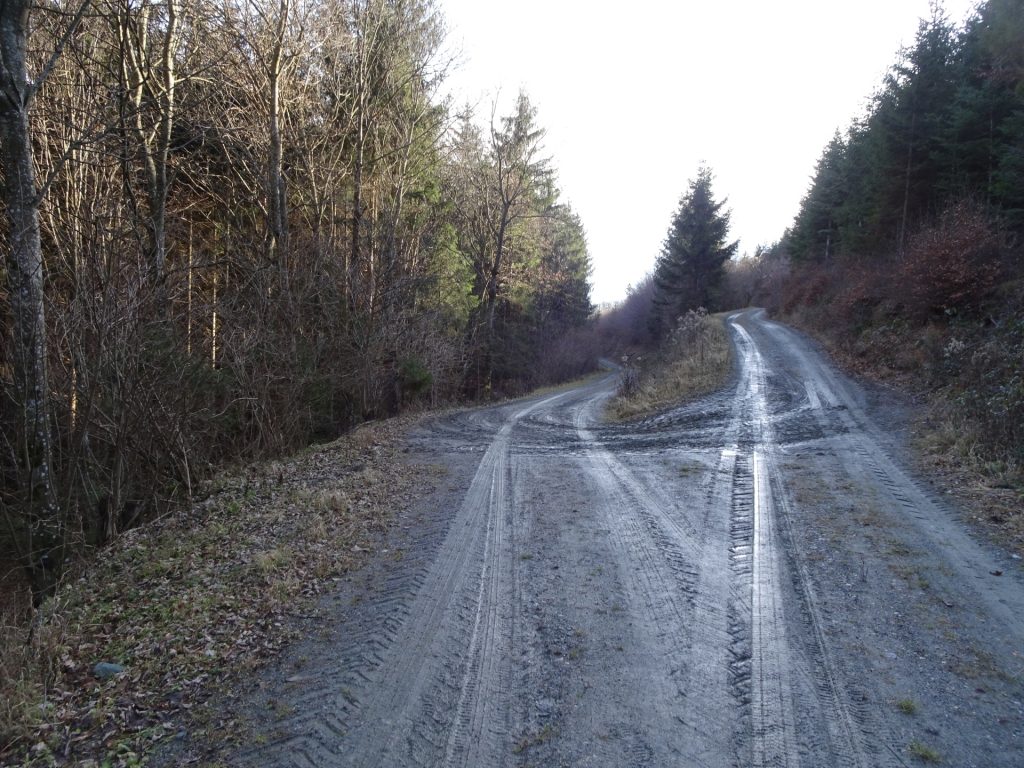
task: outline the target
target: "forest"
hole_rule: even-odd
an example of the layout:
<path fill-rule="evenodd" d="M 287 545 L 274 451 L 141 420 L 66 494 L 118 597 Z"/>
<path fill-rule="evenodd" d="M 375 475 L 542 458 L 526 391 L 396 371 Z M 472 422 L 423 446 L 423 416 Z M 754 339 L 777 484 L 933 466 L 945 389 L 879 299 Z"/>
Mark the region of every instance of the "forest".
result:
<path fill-rule="evenodd" d="M 444 100 L 439 89 L 450 66 L 443 19 L 430 0 L 203 0 L 54 0 L 0 5 L 0 157 L 4 173 L 0 291 L 0 484 L 5 546 L 28 568 L 36 596 L 45 595 L 71 554 L 99 544 L 184 499 L 217 467 L 287 451 L 401 409 L 463 398 L 510 394 L 582 371 L 591 362 L 573 337 L 591 316 L 588 254 L 581 222 L 558 192 L 556 170 L 543 148 L 543 129 L 526 93 L 508 114 L 478 114 Z"/>
<path fill-rule="evenodd" d="M 325 594 L 364 559 L 402 507 L 432 484 L 449 486 L 443 466 L 406 463 L 397 434 L 412 422 L 388 417 L 447 406 L 498 401 L 621 363 L 617 391 L 602 419 L 631 420 L 720 388 L 738 370 L 723 312 L 756 305 L 821 341 L 841 367 L 889 383 L 926 406 L 915 428 L 946 463 L 964 471 L 976 506 L 1020 545 L 1024 491 L 1024 0 L 986 0 L 961 24 L 935 5 L 856 118 L 824 146 L 794 219 L 777 240 L 742 256 L 732 234 L 728 195 L 705 165 L 684 181 L 659 254 L 652 270 L 618 306 L 596 310 L 590 298 L 591 263 L 583 222 L 560 191 L 556 160 L 546 151 L 543 118 L 524 91 L 507 106 L 453 104 L 443 88 L 454 64 L 444 17 L 433 0 L 12 0 L 0 3 L 0 650 L 0 761 L 17 752 L 33 765 L 67 759 L 78 740 L 123 766 L 177 729 L 162 730 L 228 667 L 205 634 L 214 623 L 246 673 L 284 647 L 291 610 Z M 404 550 L 380 550 L 397 569 Z"/>
<path fill-rule="evenodd" d="M 1024 204 L 1024 5 L 1018 0 L 988 0 L 961 25 L 953 23 L 938 4 L 920 25 L 914 44 L 903 50 L 872 98 L 864 115 L 825 146 L 795 220 L 783 237 L 747 265 L 734 264 L 739 289 L 734 301 L 758 301 L 822 334 L 857 363 L 888 375 L 933 404 L 941 444 L 947 443 L 959 460 L 978 466 L 996 485 L 1019 486 L 1024 462 Z"/>
<path fill-rule="evenodd" d="M 1019 0 L 988 0 L 960 25 L 951 20 L 937 3 L 921 22 L 913 43 L 901 51 L 861 115 L 825 145 L 793 223 L 777 242 L 727 263 L 721 308 L 758 305 L 819 337 L 850 367 L 883 379 L 923 399 L 930 407 L 928 441 L 950 464 L 971 466 L 994 487 L 1021 489 L 1024 460 L 1024 59 L 1024 4 Z M 640 286 L 632 298 L 641 307 L 649 305 L 656 281 Z"/>
<path fill-rule="evenodd" d="M 1024 458 L 1024 258 L 1024 8 L 1020 0 L 989 0 L 958 26 L 936 5 L 871 98 L 863 114 L 825 146 L 794 221 L 778 241 L 740 259 L 730 238 L 727 198 L 716 198 L 711 168 L 701 168 L 685 188 L 654 271 L 616 308 L 596 315 L 589 296 L 590 261 L 582 222 L 562 196 L 540 117 L 523 92 L 508 113 L 450 103 L 441 93 L 452 64 L 443 17 L 430 0 L 81 0 L 5 3 L 0 10 L 0 156 L 3 168 L 0 286 L 0 493 L 5 561 L 21 563 L 40 601 L 68 561 L 185 500 L 219 469 L 330 439 L 360 423 L 420 407 L 518 394 L 592 370 L 599 356 L 654 349 L 676 333 L 689 312 L 758 305 L 829 340 L 836 350 L 912 382 L 938 398 L 951 436 L 998 474 L 1014 474 Z"/>

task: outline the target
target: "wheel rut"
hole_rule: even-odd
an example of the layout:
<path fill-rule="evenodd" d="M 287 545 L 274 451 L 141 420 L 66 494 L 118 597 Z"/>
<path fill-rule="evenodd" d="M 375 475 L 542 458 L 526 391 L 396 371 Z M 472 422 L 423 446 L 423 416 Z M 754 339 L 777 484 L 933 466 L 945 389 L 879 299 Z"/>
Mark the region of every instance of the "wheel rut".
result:
<path fill-rule="evenodd" d="M 767 366 L 751 335 L 742 325 L 732 322 L 746 352 L 744 362 L 750 373 L 751 424 L 754 447 L 749 458 L 750 479 L 742 478 L 744 508 L 748 483 L 751 501 L 751 650 L 752 764 L 756 766 L 799 766 L 802 753 L 817 761 L 823 753 L 836 765 L 889 765 L 889 754 L 867 754 L 864 743 L 879 743 L 867 723 L 854 717 L 850 694 L 831 659 L 809 575 L 792 536 L 787 536 L 790 524 L 790 503 L 778 465 L 779 446 L 773 429 L 779 415 L 769 411 Z M 804 621 L 801 657 L 793 653 L 786 635 L 787 620 L 782 601 L 787 589 L 794 598 L 795 607 Z M 802 710 L 813 710 L 819 727 L 801 729 L 801 739 L 797 735 L 797 722 Z M 785 681 L 802 676 L 812 681 L 810 703 L 798 700 L 809 692 L 792 687 Z M 800 674 L 789 667 L 803 658 L 806 666 Z M 835 397 L 827 390 L 822 395 L 831 403 Z"/>
<path fill-rule="evenodd" d="M 283 705 L 264 741 L 234 755 L 234 764 L 257 766 L 702 766 L 707 768 L 833 766 L 894 768 L 904 764 L 907 724 L 879 709 L 881 683 L 862 673 L 841 595 L 804 548 L 815 543 L 805 486 L 794 487 L 794 472 L 824 472 L 832 486 L 858 482 L 870 485 L 924 530 L 935 523 L 936 507 L 890 456 L 851 390 L 828 372 L 790 333 L 749 312 L 728 318 L 738 364 L 729 389 L 630 426 L 604 426 L 598 415 L 614 384 L 608 379 L 555 395 L 444 418 L 418 436 L 420 449 L 462 457 L 463 467 L 477 461 L 443 525 L 425 529 L 397 569 L 385 569 L 366 599 L 349 607 L 329 663 L 286 684 Z M 987 612 L 1012 629 L 1007 647 L 1018 642 L 1015 593 L 1008 598 L 985 583 L 979 587 Z M 975 552 L 959 542 L 950 555 L 964 569 L 976 566 Z"/>

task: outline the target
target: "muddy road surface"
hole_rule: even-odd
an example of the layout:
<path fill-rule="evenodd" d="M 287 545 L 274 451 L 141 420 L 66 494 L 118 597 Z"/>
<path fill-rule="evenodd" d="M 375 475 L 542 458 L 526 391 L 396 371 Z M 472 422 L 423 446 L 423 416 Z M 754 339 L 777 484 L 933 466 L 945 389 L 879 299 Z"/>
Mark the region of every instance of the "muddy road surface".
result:
<path fill-rule="evenodd" d="M 343 585 L 325 609 L 330 619 L 263 678 L 247 713 L 253 735 L 232 761 L 245 766 L 812 766 L 1024 766 L 1024 593 L 1018 561 L 972 538 L 939 493 L 911 474 L 899 436 L 901 409 L 837 373 L 806 338 L 752 310 L 728 318 L 738 364 L 728 388 L 712 396 L 632 425 L 603 425 L 599 415 L 616 382 L 612 377 L 564 392 L 434 420 L 410 438 L 410 460 L 437 464 L 442 485 L 387 537 L 374 564 Z"/>

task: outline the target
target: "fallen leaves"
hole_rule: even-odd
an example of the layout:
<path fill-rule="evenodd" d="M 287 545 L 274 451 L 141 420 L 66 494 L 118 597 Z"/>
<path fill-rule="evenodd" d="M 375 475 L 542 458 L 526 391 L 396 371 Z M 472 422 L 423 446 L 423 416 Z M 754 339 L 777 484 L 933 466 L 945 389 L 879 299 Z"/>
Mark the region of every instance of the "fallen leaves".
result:
<path fill-rule="evenodd" d="M 133 531 L 102 552 L 44 608 L 34 641 L 37 652 L 53 659 L 51 676 L 40 688 L 44 700 L 23 718 L 21 740 L 0 752 L 5 765 L 139 765 L 153 746 L 179 730 L 185 717 L 202 724 L 202 704 L 237 676 L 272 659 L 296 634 L 293 617 L 313 614 L 317 598 L 329 590 L 340 575 L 358 567 L 376 549 L 378 537 L 420 483 L 432 481 L 429 469 L 407 465 L 399 458 L 401 437 L 411 418 L 366 426 L 332 443 L 312 448 L 289 460 L 269 462 L 221 476 L 210 484 L 206 498 L 145 528 Z M 98 663 L 120 665 L 124 671 L 99 679 L 92 673 Z"/>

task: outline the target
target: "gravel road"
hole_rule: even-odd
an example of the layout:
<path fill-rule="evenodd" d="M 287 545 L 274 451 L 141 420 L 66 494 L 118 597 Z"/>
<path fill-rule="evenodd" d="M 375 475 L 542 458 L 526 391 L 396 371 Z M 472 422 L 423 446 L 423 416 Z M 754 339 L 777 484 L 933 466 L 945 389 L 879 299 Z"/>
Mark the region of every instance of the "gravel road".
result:
<path fill-rule="evenodd" d="M 324 608 L 330 619 L 264 676 L 246 713 L 255 734 L 233 763 L 247 766 L 905 766 L 939 758 L 944 766 L 1024 766 L 1024 584 L 1018 562 L 972 538 L 940 494 L 910 473 L 899 435 L 901 408 L 836 372 L 808 339 L 754 310 L 728 318 L 738 365 L 728 388 L 712 396 L 632 425 L 605 426 L 598 417 L 616 382 L 613 376 L 569 391 L 436 419 L 410 437 L 409 460 L 437 464 L 444 479 L 383 543 L 374 564 L 345 583 Z"/>

